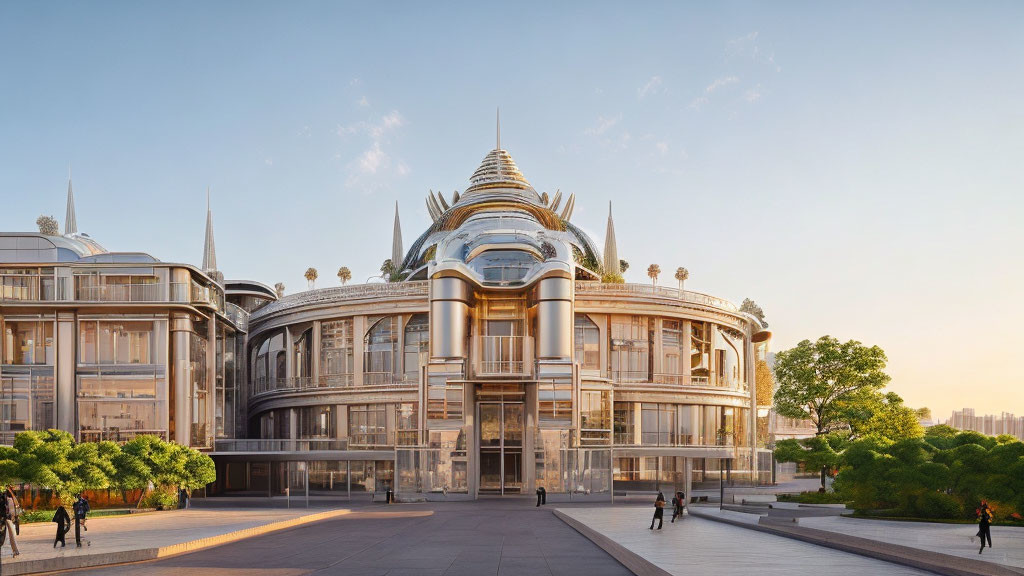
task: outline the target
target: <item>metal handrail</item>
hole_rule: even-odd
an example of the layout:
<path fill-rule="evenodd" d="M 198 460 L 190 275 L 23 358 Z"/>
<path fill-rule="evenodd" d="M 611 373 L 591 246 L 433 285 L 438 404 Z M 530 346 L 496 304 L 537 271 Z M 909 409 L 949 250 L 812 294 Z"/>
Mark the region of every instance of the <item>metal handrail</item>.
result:
<path fill-rule="evenodd" d="M 522 374 L 525 368 L 524 359 L 526 336 L 493 336 L 485 335 L 480 337 L 480 369 L 483 374 Z"/>
<path fill-rule="evenodd" d="M 215 441 L 215 451 L 226 452 L 270 452 L 293 451 L 342 450 L 347 450 L 349 443 L 347 438 L 340 439 L 219 439 Z"/>
<path fill-rule="evenodd" d="M 335 302 L 339 300 L 374 299 L 397 297 L 427 297 L 429 289 L 429 281 L 407 281 L 406 282 L 359 284 L 310 290 L 291 295 L 269 304 L 252 313 L 250 320 L 255 322 L 264 317 L 282 311 L 297 307 L 315 304 Z"/>

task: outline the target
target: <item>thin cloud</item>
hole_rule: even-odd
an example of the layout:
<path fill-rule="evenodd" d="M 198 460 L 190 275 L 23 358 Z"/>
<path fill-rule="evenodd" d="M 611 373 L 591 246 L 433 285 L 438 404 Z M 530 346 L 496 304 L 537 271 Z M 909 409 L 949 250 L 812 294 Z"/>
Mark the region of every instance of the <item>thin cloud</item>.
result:
<path fill-rule="evenodd" d="M 721 88 L 738 82 L 740 80 L 735 76 L 727 76 L 715 79 L 715 80 L 705 88 L 705 93 L 710 94 Z"/>
<path fill-rule="evenodd" d="M 344 184 L 350 188 L 362 188 L 367 194 L 383 187 L 388 180 L 395 177 L 402 177 L 409 173 L 409 168 L 402 160 L 394 161 L 387 151 L 393 137 L 406 122 L 399 111 L 395 110 L 375 120 L 366 120 L 347 125 L 338 125 L 337 134 L 341 137 L 364 136 L 368 142 L 366 148 L 346 165 L 347 176 Z"/>
<path fill-rule="evenodd" d="M 603 134 L 620 122 L 622 118 L 621 113 L 619 115 L 612 117 L 599 116 L 597 123 L 593 126 L 585 130 L 585 134 L 592 136 L 598 136 Z"/>
<path fill-rule="evenodd" d="M 366 96 L 362 96 L 358 102 L 356 104 L 360 107 L 367 107 L 370 105 Z"/>
<path fill-rule="evenodd" d="M 747 90 L 744 96 L 744 98 L 747 102 L 752 104 L 757 102 L 762 98 L 761 85 L 759 84 L 753 88 Z"/>
<path fill-rule="evenodd" d="M 653 76 L 646 84 L 638 89 L 638 96 L 641 100 L 645 98 L 649 95 L 657 94 L 662 84 L 662 78 L 659 76 Z"/>

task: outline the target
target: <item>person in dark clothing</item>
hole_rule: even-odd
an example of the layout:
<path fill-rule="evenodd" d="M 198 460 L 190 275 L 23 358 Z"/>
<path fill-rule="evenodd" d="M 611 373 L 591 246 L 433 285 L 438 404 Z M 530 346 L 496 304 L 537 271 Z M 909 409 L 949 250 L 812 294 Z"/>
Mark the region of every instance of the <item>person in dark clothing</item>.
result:
<path fill-rule="evenodd" d="M 681 491 L 675 493 L 672 501 L 673 505 L 673 513 L 671 521 L 673 523 L 676 518 L 683 516 L 684 496 Z"/>
<path fill-rule="evenodd" d="M 57 523 L 56 534 L 54 544 L 54 549 L 59 541 L 63 548 L 66 544 L 65 539 L 66 533 L 70 530 L 71 524 L 71 518 L 67 511 L 63 506 L 59 506 L 56 511 L 51 522 Z"/>
<path fill-rule="evenodd" d="M 543 486 L 539 486 L 536 491 L 537 497 L 537 507 L 541 506 L 542 504 L 546 504 L 546 490 Z"/>
<path fill-rule="evenodd" d="M 653 530 L 655 521 L 658 521 L 658 530 L 661 530 L 663 525 L 663 519 L 664 509 L 666 502 L 663 493 L 659 491 L 655 503 L 655 510 L 650 529 Z"/>
<path fill-rule="evenodd" d="M 75 524 L 75 532 L 76 546 L 81 548 L 81 532 L 80 528 L 84 525 L 86 515 L 90 509 L 88 501 L 80 495 L 73 505 L 73 509 Z"/>
<path fill-rule="evenodd" d="M 990 529 L 990 525 L 993 518 L 992 510 L 988 505 L 986 501 L 982 501 L 981 506 L 977 511 L 979 522 L 979 527 L 978 536 L 981 542 L 981 546 L 979 550 L 980 555 L 983 551 L 987 540 L 989 548 L 992 549 L 992 542 Z"/>

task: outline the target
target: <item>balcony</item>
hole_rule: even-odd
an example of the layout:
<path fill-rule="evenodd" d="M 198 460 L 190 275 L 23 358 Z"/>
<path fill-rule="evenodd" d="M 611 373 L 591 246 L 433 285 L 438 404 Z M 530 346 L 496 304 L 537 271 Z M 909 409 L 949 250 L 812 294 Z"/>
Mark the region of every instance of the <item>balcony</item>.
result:
<path fill-rule="evenodd" d="M 116 284 L 82 285 L 78 286 L 75 292 L 76 300 L 87 302 L 157 302 L 164 301 L 163 285 L 156 283 L 148 283 L 146 284 Z"/>
<path fill-rule="evenodd" d="M 524 336 L 480 336 L 477 369 L 478 375 L 524 375 L 530 373 L 529 367 L 532 360 L 532 338 Z"/>
<path fill-rule="evenodd" d="M 709 380 L 707 376 L 689 376 L 678 374 L 663 374 L 655 373 L 652 383 L 682 386 L 709 386 Z"/>
<path fill-rule="evenodd" d="M 53 275 L 5 274 L 0 276 L 0 301 L 6 300 L 19 301 L 51 301 L 56 300 L 55 279 Z"/>
<path fill-rule="evenodd" d="M 308 439 L 304 440 L 290 439 L 220 439 L 215 441 L 215 452 L 292 452 L 299 451 L 348 450 L 348 439 Z"/>
<path fill-rule="evenodd" d="M 590 281 L 578 281 L 575 285 L 575 294 L 580 295 L 595 295 L 653 297 L 661 299 L 668 299 L 711 307 L 738 313 L 739 308 L 730 301 L 706 294 L 669 287 L 630 283 L 619 284 Z"/>
<path fill-rule="evenodd" d="M 323 375 L 315 380 L 310 376 L 288 377 L 254 377 L 252 381 L 253 385 L 252 392 L 253 396 L 275 392 L 294 392 L 325 389 L 333 389 L 356 388 L 354 374 L 343 374 Z M 401 387 L 416 383 L 414 381 L 408 381 L 403 374 L 396 374 L 388 372 L 365 372 L 363 376 L 363 387 L 392 386 Z"/>

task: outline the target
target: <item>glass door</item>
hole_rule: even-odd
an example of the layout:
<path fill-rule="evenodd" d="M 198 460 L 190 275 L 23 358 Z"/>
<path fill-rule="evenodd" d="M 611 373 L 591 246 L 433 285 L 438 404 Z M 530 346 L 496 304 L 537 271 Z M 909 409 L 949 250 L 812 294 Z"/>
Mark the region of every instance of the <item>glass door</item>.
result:
<path fill-rule="evenodd" d="M 480 428 L 480 481 L 479 492 L 501 494 L 522 492 L 522 451 L 524 427 L 523 422 L 523 402 L 482 402 L 478 404 Z"/>

